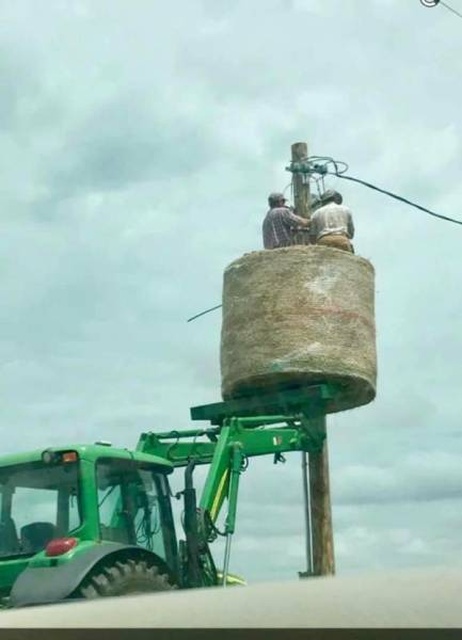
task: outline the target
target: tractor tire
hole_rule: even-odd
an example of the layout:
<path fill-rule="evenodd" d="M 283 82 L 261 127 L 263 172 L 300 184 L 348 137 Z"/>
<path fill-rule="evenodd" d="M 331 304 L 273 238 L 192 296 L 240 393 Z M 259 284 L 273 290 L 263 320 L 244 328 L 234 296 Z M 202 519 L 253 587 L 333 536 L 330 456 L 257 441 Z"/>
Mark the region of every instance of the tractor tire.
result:
<path fill-rule="evenodd" d="M 171 590 L 177 587 L 171 584 L 167 575 L 156 566 L 143 561 L 135 560 L 127 560 L 125 561 L 117 561 L 112 565 L 105 566 L 89 574 L 78 588 L 75 596 L 80 598 L 93 599 L 103 597 L 110 597 L 141 593 Z"/>

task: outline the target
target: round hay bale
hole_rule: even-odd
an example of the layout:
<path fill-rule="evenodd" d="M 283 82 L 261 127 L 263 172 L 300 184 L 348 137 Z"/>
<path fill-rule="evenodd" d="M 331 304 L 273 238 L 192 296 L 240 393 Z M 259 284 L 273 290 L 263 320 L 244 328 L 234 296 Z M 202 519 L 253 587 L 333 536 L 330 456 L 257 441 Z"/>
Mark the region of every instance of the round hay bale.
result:
<path fill-rule="evenodd" d="M 328 413 L 350 409 L 370 402 L 375 398 L 377 369 L 376 358 L 374 309 L 374 267 L 365 259 L 341 250 L 322 246 L 295 246 L 287 248 L 252 252 L 234 261 L 224 270 L 223 315 L 220 358 L 221 364 L 222 394 L 224 400 L 325 382 L 338 384 L 340 391 L 327 408 Z"/>

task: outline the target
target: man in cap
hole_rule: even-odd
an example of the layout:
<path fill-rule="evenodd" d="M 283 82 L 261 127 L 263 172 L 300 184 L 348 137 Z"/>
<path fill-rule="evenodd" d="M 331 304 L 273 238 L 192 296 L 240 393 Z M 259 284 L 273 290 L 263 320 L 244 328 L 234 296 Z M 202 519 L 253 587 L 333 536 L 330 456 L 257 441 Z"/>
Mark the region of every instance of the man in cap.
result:
<path fill-rule="evenodd" d="M 354 235 L 354 227 L 351 210 L 345 206 L 342 205 L 343 199 L 339 192 L 332 190 L 327 190 L 320 197 L 318 206 L 311 217 L 310 228 L 310 236 L 312 243 L 316 244 L 329 246 L 354 253 L 354 250 L 351 241 Z"/>
<path fill-rule="evenodd" d="M 301 228 L 308 229 L 310 223 L 308 219 L 303 218 L 295 214 L 286 204 L 286 199 L 282 193 L 271 193 L 268 198 L 268 203 L 270 208 L 264 219 L 262 228 L 263 236 L 263 244 L 265 249 L 273 249 L 295 245 L 295 233 Z"/>

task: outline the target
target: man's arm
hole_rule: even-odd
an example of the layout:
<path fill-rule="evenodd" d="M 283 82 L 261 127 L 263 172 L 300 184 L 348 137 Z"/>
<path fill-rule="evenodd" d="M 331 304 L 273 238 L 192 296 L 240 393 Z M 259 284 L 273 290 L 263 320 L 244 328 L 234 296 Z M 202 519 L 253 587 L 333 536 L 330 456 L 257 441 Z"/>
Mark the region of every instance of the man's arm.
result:
<path fill-rule="evenodd" d="M 304 227 L 309 227 L 310 223 L 310 220 L 297 215 L 293 213 L 289 210 L 287 210 L 287 214 L 284 216 L 288 222 L 289 222 L 293 225 Z"/>

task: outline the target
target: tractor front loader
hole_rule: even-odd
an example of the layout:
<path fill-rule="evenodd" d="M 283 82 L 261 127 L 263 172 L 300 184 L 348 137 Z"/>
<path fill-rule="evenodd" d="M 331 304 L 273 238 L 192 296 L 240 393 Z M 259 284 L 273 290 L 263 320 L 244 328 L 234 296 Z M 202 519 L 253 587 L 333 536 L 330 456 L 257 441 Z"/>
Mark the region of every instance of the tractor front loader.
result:
<path fill-rule="evenodd" d="M 285 453 L 295 451 L 319 451 L 325 438 L 325 415 L 338 390 L 334 386 L 321 384 L 305 388 L 191 408 L 191 419 L 211 422 L 208 428 L 141 434 L 136 450 L 120 449 L 105 443 L 59 447 L 0 459 L 0 593 L 12 607 L 49 603 L 75 598 L 93 598 L 143 592 L 235 584 L 243 581 L 229 574 L 231 542 L 235 529 L 240 476 L 253 456 L 273 455 L 277 463 Z M 185 539 L 178 541 L 173 515 L 169 473 L 184 468 L 183 521 Z M 222 572 L 217 569 L 209 547 L 219 534 L 215 524 L 226 502 L 227 508 L 223 534 L 227 537 Z M 193 473 L 196 465 L 209 465 L 208 473 L 198 502 L 193 484 Z"/>

